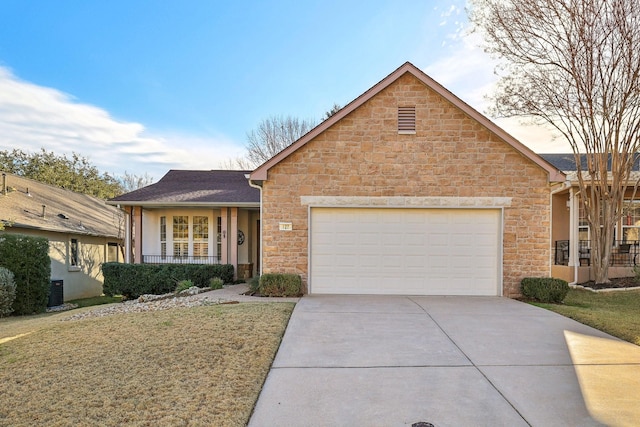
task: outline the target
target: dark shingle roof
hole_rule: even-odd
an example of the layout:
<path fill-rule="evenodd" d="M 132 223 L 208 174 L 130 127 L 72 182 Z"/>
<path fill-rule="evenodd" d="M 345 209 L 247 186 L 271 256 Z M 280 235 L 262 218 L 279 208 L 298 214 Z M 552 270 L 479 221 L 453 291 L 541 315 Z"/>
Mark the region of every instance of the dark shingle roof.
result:
<path fill-rule="evenodd" d="M 260 194 L 258 189 L 250 187 L 246 176 L 251 171 L 224 170 L 199 171 L 185 170 L 171 170 L 156 183 L 109 200 L 109 204 L 134 205 L 138 204 L 167 205 L 200 205 L 204 204 L 221 205 L 241 205 L 254 204 L 258 206 L 260 202 Z"/>
<path fill-rule="evenodd" d="M 560 170 L 565 172 L 570 171 L 576 171 L 575 157 L 573 153 L 551 153 L 549 154 L 539 154 L 540 156 Z M 638 153 L 636 156 L 636 160 L 633 167 L 633 171 L 640 171 L 640 156 Z M 586 154 L 581 154 L 581 161 L 582 169 L 585 170 L 586 160 Z"/>
<path fill-rule="evenodd" d="M 24 228 L 85 235 L 114 237 L 118 238 L 121 233 L 119 226 L 121 222 L 121 213 L 117 208 L 107 205 L 104 200 L 46 184 L 22 177 L 6 173 L 6 183 L 7 191 L 5 195 L 0 194 L 0 220 L 10 224 L 8 230 Z M 46 214 L 43 216 L 43 205 Z"/>

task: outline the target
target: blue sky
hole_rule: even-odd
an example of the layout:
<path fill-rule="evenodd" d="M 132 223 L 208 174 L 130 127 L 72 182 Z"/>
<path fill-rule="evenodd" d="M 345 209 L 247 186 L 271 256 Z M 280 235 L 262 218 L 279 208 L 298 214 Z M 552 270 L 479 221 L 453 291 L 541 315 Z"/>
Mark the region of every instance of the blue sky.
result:
<path fill-rule="evenodd" d="M 319 120 L 334 103 L 345 105 L 408 60 L 413 63 L 481 112 L 487 106 L 483 96 L 490 92 L 495 79 L 492 72 L 494 64 L 477 46 L 480 41 L 468 34 L 464 0 L 422 0 L 221 2 L 210 0 L 152 1 L 145 0 L 75 1 L 66 0 L 48 1 L 3 0 L 0 15 L 0 148 L 36 151 L 42 147 L 58 154 L 80 153 L 106 173 L 148 173 L 158 180 L 169 168 L 216 169 L 227 159 L 243 155 L 247 133 L 268 116 L 283 115 Z M 496 121 L 537 152 L 567 151 L 557 142 L 552 142 L 548 133 L 535 126 L 524 128 L 513 120 Z"/>

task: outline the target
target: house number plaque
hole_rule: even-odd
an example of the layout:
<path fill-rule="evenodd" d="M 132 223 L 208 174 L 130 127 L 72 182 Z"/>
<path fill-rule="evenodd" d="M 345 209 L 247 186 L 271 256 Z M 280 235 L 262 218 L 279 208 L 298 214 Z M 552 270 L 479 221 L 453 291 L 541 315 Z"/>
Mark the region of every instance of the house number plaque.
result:
<path fill-rule="evenodd" d="M 279 225 L 279 230 L 282 231 L 292 231 L 292 223 L 290 222 L 280 222 Z"/>

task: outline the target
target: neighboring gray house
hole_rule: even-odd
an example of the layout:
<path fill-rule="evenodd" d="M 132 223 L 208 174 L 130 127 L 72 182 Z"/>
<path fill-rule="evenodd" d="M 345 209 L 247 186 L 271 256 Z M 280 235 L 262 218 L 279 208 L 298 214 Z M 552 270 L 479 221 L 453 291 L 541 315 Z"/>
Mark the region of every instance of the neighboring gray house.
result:
<path fill-rule="evenodd" d="M 99 199 L 85 194 L 81 194 L 11 174 L 3 173 L 0 194 L 0 220 L 5 224 L 5 230 L 0 232 L 0 237 L 3 233 L 22 234 L 48 238 L 51 263 L 51 280 L 64 280 L 64 300 L 70 300 L 101 295 L 103 282 L 101 267 L 102 262 L 115 262 L 123 260 L 122 247 L 124 232 L 124 219 L 121 211 Z"/>

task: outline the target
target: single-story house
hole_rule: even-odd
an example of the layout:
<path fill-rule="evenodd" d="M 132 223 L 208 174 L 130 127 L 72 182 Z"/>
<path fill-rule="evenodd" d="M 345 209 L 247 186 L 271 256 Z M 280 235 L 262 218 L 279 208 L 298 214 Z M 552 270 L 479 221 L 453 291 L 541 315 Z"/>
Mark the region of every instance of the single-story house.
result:
<path fill-rule="evenodd" d="M 0 218 L 5 228 L 0 234 L 19 234 L 44 237 L 49 240 L 49 253 L 51 260 L 51 280 L 62 281 L 63 297 L 64 301 L 101 295 L 103 282 L 101 267 L 102 262 L 118 262 L 124 260 L 121 252 L 124 232 L 123 216 L 119 210 L 106 204 L 103 200 L 7 173 L 3 173 L 0 194 Z"/>
<path fill-rule="evenodd" d="M 197 171 L 180 170 L 171 170 L 156 183 L 112 199 L 108 203 L 119 207 L 125 211 L 125 261 L 131 263 L 193 263 L 230 264 L 234 265 L 237 277 L 242 279 L 251 277 L 259 272 L 260 194 L 258 189 L 250 187 L 246 176 L 251 171 L 223 170 Z"/>
<path fill-rule="evenodd" d="M 521 278 L 531 276 L 549 276 L 551 272 L 551 193 L 554 186 L 567 180 L 565 174 L 507 133 L 410 63 L 406 63 L 249 175 L 250 183 L 261 188 L 262 271 L 301 274 L 308 293 L 447 295 L 491 295 L 518 296 Z"/>
<path fill-rule="evenodd" d="M 519 296 L 519 284 L 523 277 L 551 275 L 555 254 L 552 250 L 552 193 L 568 179 L 561 170 L 529 149 L 410 63 L 406 63 L 254 171 L 171 171 L 157 183 L 109 201 L 127 210 L 126 262 L 224 262 L 243 268 L 238 277 L 266 273 L 293 273 L 302 276 L 307 293 L 445 295 L 490 295 Z M 216 234 L 207 230 L 216 223 Z"/>
<path fill-rule="evenodd" d="M 552 221 L 551 243 L 553 258 L 552 276 L 572 282 L 583 283 L 594 279 L 591 268 L 591 231 L 586 219 L 586 215 L 581 202 L 574 154 L 540 154 L 548 161 L 565 172 L 567 179 L 564 183 L 555 187 L 552 191 L 552 202 L 553 206 Z M 612 253 L 610 259 L 609 278 L 634 276 L 633 267 L 640 264 L 640 199 L 633 189 L 628 187 L 622 207 L 624 213 L 613 230 Z M 640 177 L 640 162 L 636 159 L 632 171 L 632 179 L 635 183 Z M 581 164 L 586 164 L 584 154 Z"/>

